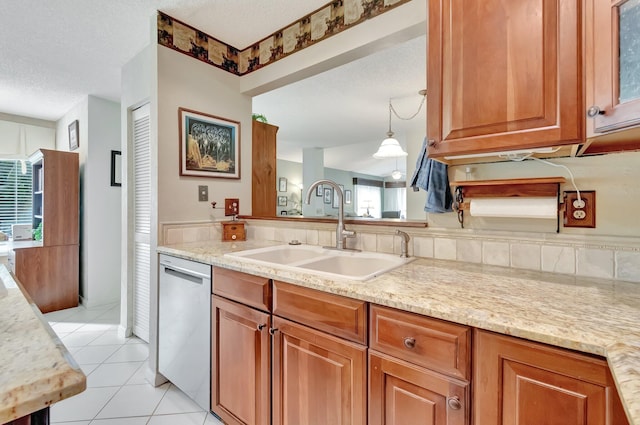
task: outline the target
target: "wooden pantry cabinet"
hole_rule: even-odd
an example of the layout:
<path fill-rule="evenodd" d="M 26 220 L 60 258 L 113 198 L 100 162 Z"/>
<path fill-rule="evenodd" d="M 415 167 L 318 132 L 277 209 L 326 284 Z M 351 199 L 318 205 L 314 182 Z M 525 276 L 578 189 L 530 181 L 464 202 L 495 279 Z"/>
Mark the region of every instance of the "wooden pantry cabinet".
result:
<path fill-rule="evenodd" d="M 42 228 L 42 239 L 41 244 L 34 242 L 33 246 L 14 249 L 14 261 L 15 273 L 29 295 L 43 313 L 64 309 L 77 306 L 79 301 L 79 161 L 77 153 L 40 149 L 29 158 L 33 171 L 33 229 Z"/>
<path fill-rule="evenodd" d="M 214 267 L 212 306 L 212 410 L 228 424 L 281 424 L 285 425 L 337 423 L 359 425 L 366 425 L 366 345 L 350 340 L 366 337 L 366 303 L 234 271 Z M 347 339 L 343 337 L 350 334 L 357 336 Z M 307 310 L 308 315 L 298 314 Z"/>
<path fill-rule="evenodd" d="M 473 414 L 475 424 L 525 425 L 530 424 L 565 425 L 623 425 L 628 423 L 607 365 L 603 359 L 499 334 L 475 330 L 473 337 L 474 363 L 473 383 L 474 387 Z"/>
<path fill-rule="evenodd" d="M 581 1 L 577 0 L 519 0 L 515 1 L 487 0 L 475 2 L 429 0 L 427 91 L 427 128 L 429 157 L 435 158 L 456 155 L 553 146 L 576 143 L 583 138 L 582 29 Z"/>

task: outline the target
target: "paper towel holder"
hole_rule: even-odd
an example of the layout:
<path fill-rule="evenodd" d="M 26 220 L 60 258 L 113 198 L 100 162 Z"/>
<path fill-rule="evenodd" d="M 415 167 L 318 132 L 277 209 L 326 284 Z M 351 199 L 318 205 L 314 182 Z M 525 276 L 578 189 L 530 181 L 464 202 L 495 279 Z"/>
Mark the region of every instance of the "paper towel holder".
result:
<path fill-rule="evenodd" d="M 556 197 L 558 205 L 560 204 L 560 185 L 566 182 L 565 177 L 544 177 L 542 178 L 530 178 L 508 179 L 484 180 L 451 182 L 450 184 L 454 189 L 454 196 L 453 209 L 457 212 L 458 218 L 462 228 L 464 228 L 464 211 L 470 209 L 470 202 L 465 201 L 465 198 L 511 197 Z M 557 227 L 556 232 L 559 233 L 560 225 L 560 216 L 558 212 L 557 217 Z"/>

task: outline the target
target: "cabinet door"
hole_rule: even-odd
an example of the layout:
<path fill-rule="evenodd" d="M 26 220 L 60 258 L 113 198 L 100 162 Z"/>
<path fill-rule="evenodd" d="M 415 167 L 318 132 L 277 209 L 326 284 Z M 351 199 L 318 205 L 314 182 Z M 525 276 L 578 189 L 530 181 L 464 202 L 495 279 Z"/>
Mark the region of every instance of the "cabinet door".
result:
<path fill-rule="evenodd" d="M 369 359 L 369 425 L 402 425 L 406 424 L 425 425 L 462 425 L 469 424 L 469 384 L 385 355 L 370 350 Z"/>
<path fill-rule="evenodd" d="M 274 217 L 276 214 L 276 202 L 277 198 L 276 185 L 276 134 L 279 127 L 253 120 L 252 127 L 252 215 L 262 217 Z"/>
<path fill-rule="evenodd" d="M 474 399 L 473 404 L 475 424 L 526 425 L 617 425 L 628 424 L 605 360 L 511 337 L 475 330 L 474 335 Z"/>
<path fill-rule="evenodd" d="M 516 1 L 488 0 L 470 2 L 461 0 L 429 0 L 427 95 L 428 109 L 427 125 L 430 157 L 511 150 L 569 144 L 581 139 L 583 133 L 582 94 L 580 0 L 520 0 Z"/>
<path fill-rule="evenodd" d="M 330 424 L 353 425 L 366 425 L 366 347 L 314 330 L 274 316 L 273 321 L 274 332 L 273 351 L 273 425 L 323 425 Z"/>
<path fill-rule="evenodd" d="M 211 405 L 213 411 L 223 419 L 226 424 L 266 425 L 270 424 L 270 405 L 271 401 L 270 384 L 270 338 L 268 331 L 270 324 L 270 316 L 266 313 L 224 299 L 214 295 L 212 299 L 212 378 Z"/>
<path fill-rule="evenodd" d="M 634 125 L 640 125 L 640 0 L 589 0 L 587 4 L 587 82 L 589 90 L 587 92 L 587 108 L 595 106 L 603 111 L 604 115 L 596 114 L 587 124 L 588 136 L 596 136 L 609 131 Z"/>

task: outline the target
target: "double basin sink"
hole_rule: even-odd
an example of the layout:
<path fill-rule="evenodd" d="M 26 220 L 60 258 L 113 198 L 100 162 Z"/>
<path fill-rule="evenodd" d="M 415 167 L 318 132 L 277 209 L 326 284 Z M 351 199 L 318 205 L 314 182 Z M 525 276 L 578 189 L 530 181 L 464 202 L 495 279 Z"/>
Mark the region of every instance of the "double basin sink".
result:
<path fill-rule="evenodd" d="M 277 266 L 290 270 L 310 273 L 332 278 L 338 278 L 362 281 L 370 279 L 410 262 L 413 258 L 403 258 L 397 255 L 369 252 L 362 252 L 346 250 L 339 250 L 308 245 L 280 245 L 228 253 L 224 255 L 240 260 L 244 260 L 258 264 Z"/>

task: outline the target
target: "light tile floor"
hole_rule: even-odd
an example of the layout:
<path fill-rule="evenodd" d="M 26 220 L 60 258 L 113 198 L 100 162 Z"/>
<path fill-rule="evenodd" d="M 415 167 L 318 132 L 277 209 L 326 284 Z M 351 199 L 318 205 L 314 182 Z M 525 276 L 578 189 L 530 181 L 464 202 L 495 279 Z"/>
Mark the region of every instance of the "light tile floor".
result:
<path fill-rule="evenodd" d="M 170 382 L 155 388 L 145 380 L 144 375 L 148 353 L 148 345 L 138 338 L 119 338 L 117 334 L 120 312 L 119 304 L 93 309 L 80 307 L 49 313 L 44 316 L 87 376 L 87 388 L 84 392 L 52 405 L 50 413 L 51 424 L 83 425 L 222 425 L 215 417 L 202 409 Z"/>

